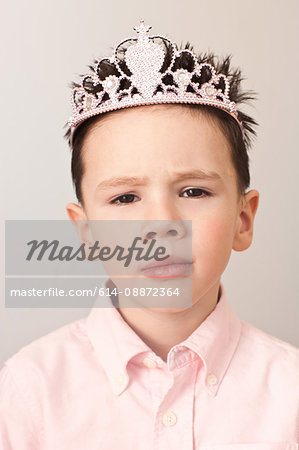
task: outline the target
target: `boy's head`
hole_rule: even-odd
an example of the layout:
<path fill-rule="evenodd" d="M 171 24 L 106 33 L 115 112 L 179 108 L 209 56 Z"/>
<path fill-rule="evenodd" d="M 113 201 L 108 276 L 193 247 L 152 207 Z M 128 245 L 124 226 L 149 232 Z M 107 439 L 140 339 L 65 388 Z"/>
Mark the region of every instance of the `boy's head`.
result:
<path fill-rule="evenodd" d="M 252 137 L 256 134 L 253 126 L 257 125 L 256 121 L 238 109 L 239 105 L 254 98 L 252 91 L 241 91 L 241 70 L 231 68 L 231 55 L 219 60 L 211 53 L 195 54 L 189 41 L 182 50 L 178 50 L 176 44 L 168 39 L 160 36 L 149 37 L 147 34 L 150 28 L 141 20 L 140 26 L 134 28 L 138 34 L 138 38 L 125 40 L 115 48 L 112 57 L 94 60 L 94 65 L 88 65 L 92 72 L 81 76 L 81 84 L 71 82 L 72 92 L 73 115 L 66 126 L 70 125 L 65 134 L 72 149 L 72 175 L 77 197 L 80 203 L 84 205 L 81 184 L 84 172 L 83 149 L 86 138 L 93 128 L 112 114 L 116 114 L 129 106 L 146 105 L 157 103 L 185 105 L 190 112 L 194 109 L 214 120 L 215 126 L 220 127 L 230 144 L 232 161 L 236 171 L 239 190 L 240 194 L 244 193 L 250 183 L 248 152 Z"/>
<path fill-rule="evenodd" d="M 244 130 L 243 136 L 238 122 L 225 111 L 210 105 L 195 105 L 178 103 L 137 106 L 104 113 L 87 119 L 80 124 L 72 138 L 72 174 L 77 196 L 81 206 L 71 203 L 66 206 L 71 220 L 168 220 L 170 225 L 173 220 L 192 220 L 192 254 L 194 299 L 200 297 L 218 283 L 227 264 L 232 250 L 241 251 L 249 247 L 252 240 L 253 222 L 258 204 L 259 192 L 252 190 L 246 193 L 250 181 L 247 150 L 250 143 L 250 134 L 256 134 L 251 126 L 257 123 L 251 118 L 239 112 Z M 238 103 L 251 98 L 251 94 L 240 91 L 241 74 L 239 70 L 231 71 L 229 57 L 216 65 L 214 55 L 199 56 L 199 61 L 207 62 L 215 66 L 230 79 L 230 99 Z M 191 69 L 185 60 L 183 67 L 187 70 Z M 70 129 L 65 135 L 70 139 Z"/>

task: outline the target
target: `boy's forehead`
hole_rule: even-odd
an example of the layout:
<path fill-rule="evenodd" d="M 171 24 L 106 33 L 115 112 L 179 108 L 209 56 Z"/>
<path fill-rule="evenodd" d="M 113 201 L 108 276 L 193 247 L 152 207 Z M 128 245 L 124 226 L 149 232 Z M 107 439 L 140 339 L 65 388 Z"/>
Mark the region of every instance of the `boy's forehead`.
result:
<path fill-rule="evenodd" d="M 204 131 L 204 136 L 210 135 L 221 139 L 227 142 L 227 140 L 218 124 L 217 119 L 200 109 L 192 109 L 187 105 L 175 104 L 165 104 L 145 105 L 125 108 L 103 114 L 91 127 L 86 137 L 85 141 L 92 139 L 96 140 L 98 136 L 102 139 L 104 135 L 111 142 L 116 139 L 128 138 L 129 133 L 131 143 L 135 138 L 139 139 L 144 132 L 146 140 L 154 140 L 158 132 L 163 135 L 163 129 L 171 142 L 172 136 L 176 138 L 180 135 L 185 139 L 192 139 L 193 135 L 201 138 Z M 145 135 L 146 131 L 152 130 L 153 127 L 155 132 L 151 136 Z M 171 127 L 171 134 L 168 132 Z"/>
<path fill-rule="evenodd" d="M 231 166 L 231 161 L 229 144 L 219 127 L 200 112 L 194 113 L 183 106 L 175 105 L 154 105 L 129 108 L 115 111 L 103 116 L 103 122 L 98 121 L 84 144 L 85 173 L 95 177 L 101 174 L 104 178 L 130 176 L 142 176 L 150 173 L 155 178 L 160 174 L 164 173 L 168 180 L 175 178 L 175 174 L 179 168 L 186 173 L 194 169 L 231 176 L 234 170 Z"/>
<path fill-rule="evenodd" d="M 97 120 L 84 141 L 85 157 L 100 159 L 102 163 L 111 161 L 115 166 L 119 160 L 126 167 L 136 165 L 136 169 L 143 166 L 147 158 L 155 157 L 167 164 L 169 168 L 172 161 L 174 168 L 182 165 L 187 166 L 186 161 L 192 162 L 192 160 L 217 158 L 222 164 L 229 155 L 229 144 L 218 125 L 200 112 L 195 113 L 180 105 L 152 105 L 147 106 L 128 108 L 123 110 L 113 111 Z"/>

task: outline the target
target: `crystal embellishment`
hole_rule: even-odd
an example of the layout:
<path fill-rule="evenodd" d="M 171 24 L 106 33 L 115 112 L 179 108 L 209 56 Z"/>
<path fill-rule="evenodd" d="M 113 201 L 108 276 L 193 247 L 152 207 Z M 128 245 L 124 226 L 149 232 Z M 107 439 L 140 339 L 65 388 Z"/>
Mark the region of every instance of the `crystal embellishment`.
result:
<path fill-rule="evenodd" d="M 113 76 L 109 76 L 108 78 L 103 81 L 103 86 L 108 90 L 113 90 L 117 84 L 117 77 Z"/>
<path fill-rule="evenodd" d="M 188 84 L 190 80 L 191 76 L 191 75 L 187 70 L 181 69 L 180 71 L 179 69 L 175 75 L 175 79 L 180 83 L 183 83 Z"/>
<path fill-rule="evenodd" d="M 215 90 L 216 92 L 215 88 L 211 87 L 212 86 L 208 86 L 205 88 L 205 92 L 208 97 L 214 96 L 215 94 Z"/>
<path fill-rule="evenodd" d="M 85 105 L 86 105 L 86 109 L 87 107 L 88 109 L 92 107 L 92 104 L 93 102 L 91 97 L 87 97 Z"/>

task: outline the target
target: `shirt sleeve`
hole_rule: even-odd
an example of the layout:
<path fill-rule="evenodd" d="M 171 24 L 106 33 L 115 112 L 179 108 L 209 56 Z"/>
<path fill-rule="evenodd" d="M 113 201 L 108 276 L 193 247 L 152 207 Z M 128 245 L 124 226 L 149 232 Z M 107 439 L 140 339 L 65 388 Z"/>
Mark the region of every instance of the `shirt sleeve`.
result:
<path fill-rule="evenodd" d="M 30 410 L 30 406 L 26 400 L 26 396 L 22 393 L 15 380 L 9 367 L 6 365 L 0 370 L 0 450 L 36 450 L 39 448 L 37 432 L 33 422 L 33 418 Z"/>

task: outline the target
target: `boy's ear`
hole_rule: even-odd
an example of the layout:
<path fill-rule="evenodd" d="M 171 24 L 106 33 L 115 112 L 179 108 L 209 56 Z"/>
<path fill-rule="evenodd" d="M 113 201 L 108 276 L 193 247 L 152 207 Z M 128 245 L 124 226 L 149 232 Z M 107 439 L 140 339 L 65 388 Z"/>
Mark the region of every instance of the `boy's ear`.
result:
<path fill-rule="evenodd" d="M 236 251 L 242 251 L 247 249 L 251 245 L 253 236 L 253 228 L 254 220 L 258 205 L 259 201 L 259 192 L 255 190 L 251 190 L 243 196 L 239 214 L 237 226 L 233 242 L 233 246 L 232 248 Z"/>
<path fill-rule="evenodd" d="M 84 209 L 80 206 L 74 203 L 68 203 L 66 206 L 67 213 L 70 219 L 70 220 L 74 221 L 81 220 L 87 220 L 87 218 Z"/>
<path fill-rule="evenodd" d="M 91 244 L 93 240 L 91 235 L 91 231 L 89 225 L 87 217 L 83 208 L 75 203 L 68 203 L 66 207 L 67 213 L 70 219 L 73 223 L 77 231 L 81 243 Z"/>

